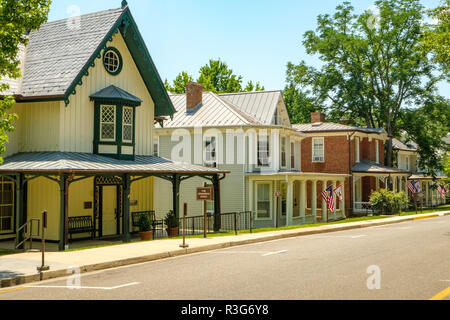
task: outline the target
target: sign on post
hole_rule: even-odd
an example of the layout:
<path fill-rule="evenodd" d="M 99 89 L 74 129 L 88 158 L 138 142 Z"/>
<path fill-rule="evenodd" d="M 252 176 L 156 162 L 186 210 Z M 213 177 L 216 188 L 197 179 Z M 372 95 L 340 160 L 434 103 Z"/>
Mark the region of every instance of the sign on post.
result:
<path fill-rule="evenodd" d="M 207 201 L 211 201 L 214 200 L 213 193 L 213 188 L 211 187 L 199 187 L 201 188 L 197 188 L 197 201 L 203 201 L 204 203 L 204 238 L 208 237 L 207 236 Z"/>
<path fill-rule="evenodd" d="M 213 195 L 213 188 L 211 187 L 199 187 L 201 188 L 197 188 L 197 200 L 200 201 L 210 201 L 214 200 Z"/>

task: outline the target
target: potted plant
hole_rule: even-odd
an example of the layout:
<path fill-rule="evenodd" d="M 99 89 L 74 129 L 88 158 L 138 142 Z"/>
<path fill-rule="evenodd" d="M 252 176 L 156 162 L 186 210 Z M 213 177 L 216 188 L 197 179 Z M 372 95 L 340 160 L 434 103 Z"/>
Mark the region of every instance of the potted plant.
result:
<path fill-rule="evenodd" d="M 164 220 L 167 228 L 166 230 L 169 237 L 171 237 L 178 236 L 179 232 L 179 219 L 177 218 L 172 210 L 170 210 L 167 214 Z"/>
<path fill-rule="evenodd" d="M 139 217 L 139 234 L 142 241 L 147 241 L 152 240 L 152 222 L 148 214 L 142 213 L 141 213 Z"/>

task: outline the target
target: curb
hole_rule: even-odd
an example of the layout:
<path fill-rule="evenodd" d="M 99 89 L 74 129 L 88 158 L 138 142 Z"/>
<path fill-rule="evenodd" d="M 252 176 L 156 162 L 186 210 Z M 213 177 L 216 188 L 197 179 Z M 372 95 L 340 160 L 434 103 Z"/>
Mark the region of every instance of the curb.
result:
<path fill-rule="evenodd" d="M 433 214 L 421 217 L 407 217 L 392 221 L 364 221 L 364 225 L 360 223 L 356 225 L 346 226 L 340 226 L 330 229 L 330 226 L 321 226 L 314 230 L 295 230 L 287 233 L 283 233 L 260 238 L 233 241 L 193 248 L 182 249 L 144 256 L 125 259 L 84 266 L 80 267 L 80 274 L 96 271 L 148 262 L 160 260 L 179 256 L 227 248 L 237 246 L 267 242 L 282 239 L 293 238 L 303 236 L 343 231 L 362 228 L 394 224 L 410 221 L 414 221 L 445 216 L 450 215 L 450 211 L 449 213 Z M 4 288 L 21 285 L 29 283 L 69 276 L 72 274 L 69 269 L 59 269 L 61 270 L 49 271 L 38 274 L 22 276 L 0 280 L 0 288 Z M 325 227 L 321 229 L 318 228 Z"/>

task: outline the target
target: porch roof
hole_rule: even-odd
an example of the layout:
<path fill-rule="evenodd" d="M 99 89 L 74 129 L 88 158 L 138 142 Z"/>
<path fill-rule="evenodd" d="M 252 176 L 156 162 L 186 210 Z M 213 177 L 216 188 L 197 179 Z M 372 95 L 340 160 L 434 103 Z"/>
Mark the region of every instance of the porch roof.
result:
<path fill-rule="evenodd" d="M 193 175 L 198 174 L 225 174 L 230 172 L 221 170 L 183 163 L 176 162 L 166 159 L 153 156 L 136 156 L 134 161 L 116 159 L 99 155 L 86 153 L 54 152 L 43 152 L 41 153 L 20 153 L 5 159 L 4 164 L 0 166 L 0 173 L 71 173 L 87 174 L 98 173 L 114 173 L 123 174 L 127 173 L 144 174 L 189 174 Z"/>
<path fill-rule="evenodd" d="M 411 180 L 432 180 L 435 179 L 431 176 L 425 175 L 426 174 L 415 173 L 408 178 Z M 445 178 L 446 177 L 440 176 L 435 176 L 436 180 L 441 180 Z"/>
<path fill-rule="evenodd" d="M 353 173 L 357 173 L 388 174 L 411 174 L 411 172 L 404 170 L 391 167 L 382 165 L 375 162 L 364 160 L 355 165 L 352 170 Z"/>

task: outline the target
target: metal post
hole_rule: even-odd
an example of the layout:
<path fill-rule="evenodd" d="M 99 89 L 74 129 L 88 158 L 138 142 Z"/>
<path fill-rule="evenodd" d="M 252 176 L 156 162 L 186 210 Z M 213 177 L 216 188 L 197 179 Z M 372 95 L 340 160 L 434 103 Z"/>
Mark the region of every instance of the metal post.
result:
<path fill-rule="evenodd" d="M 45 265 L 45 230 L 47 227 L 47 211 L 43 211 L 42 214 L 42 246 L 41 250 L 42 254 L 42 265 L 39 267 L 37 267 L 37 270 L 42 273 L 43 271 L 47 271 L 51 268 L 50 267 Z"/>
<path fill-rule="evenodd" d="M 188 244 L 187 246 L 185 239 L 186 241 L 186 226 L 187 208 L 187 203 L 184 203 L 184 207 L 183 222 L 183 241 L 182 245 L 179 246 L 182 248 L 188 248 L 189 246 Z"/>
<path fill-rule="evenodd" d="M 234 223 L 235 235 L 239 234 L 238 233 L 237 226 L 237 212 L 235 212 L 234 215 Z"/>
<path fill-rule="evenodd" d="M 131 186 L 130 175 L 126 173 L 123 177 L 123 199 L 122 203 L 123 207 L 123 243 L 127 243 L 131 241 L 130 230 L 130 192 Z"/>
<path fill-rule="evenodd" d="M 250 213 L 250 233 L 253 233 L 253 213 L 252 211 L 248 212 Z"/>
<path fill-rule="evenodd" d="M 203 225 L 204 229 L 204 238 L 207 238 L 207 201 L 204 201 L 204 221 Z"/>

